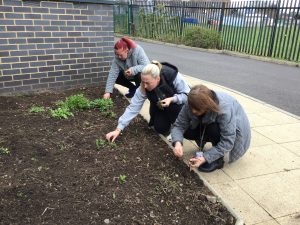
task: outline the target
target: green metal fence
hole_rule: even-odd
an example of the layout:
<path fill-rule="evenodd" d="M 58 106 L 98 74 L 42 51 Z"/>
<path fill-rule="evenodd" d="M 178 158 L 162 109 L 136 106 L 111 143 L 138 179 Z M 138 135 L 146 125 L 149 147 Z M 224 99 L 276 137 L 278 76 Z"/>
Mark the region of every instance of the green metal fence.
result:
<path fill-rule="evenodd" d="M 264 56 L 299 62 L 300 46 L 300 0 L 284 0 L 217 2 L 150 0 L 128 0 L 117 2 L 114 7 L 114 12 L 115 32 L 125 34 L 176 43 L 181 43 L 187 29 L 191 27 L 201 27 L 216 30 L 221 34 L 220 48 L 255 55 Z"/>

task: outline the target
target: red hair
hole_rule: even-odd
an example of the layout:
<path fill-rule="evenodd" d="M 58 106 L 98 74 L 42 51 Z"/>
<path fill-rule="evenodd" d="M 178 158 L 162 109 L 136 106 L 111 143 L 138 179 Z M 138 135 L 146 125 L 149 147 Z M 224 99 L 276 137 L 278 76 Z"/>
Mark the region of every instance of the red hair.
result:
<path fill-rule="evenodd" d="M 137 46 L 137 44 L 132 40 L 127 37 L 122 37 L 120 40 L 115 43 L 114 49 L 116 50 L 128 48 L 129 49 L 138 47 Z"/>

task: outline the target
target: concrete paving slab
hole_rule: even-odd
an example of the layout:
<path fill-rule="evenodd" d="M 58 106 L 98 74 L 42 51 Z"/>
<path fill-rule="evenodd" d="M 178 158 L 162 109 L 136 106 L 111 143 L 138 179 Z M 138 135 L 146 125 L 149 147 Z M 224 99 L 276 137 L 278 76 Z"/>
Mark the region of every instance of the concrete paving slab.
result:
<path fill-rule="evenodd" d="M 250 124 L 251 128 L 256 127 L 272 125 L 274 125 L 273 121 L 272 121 L 267 118 L 263 117 L 259 114 L 253 113 L 249 113 L 247 114 Z"/>
<path fill-rule="evenodd" d="M 300 158 L 296 157 L 295 154 L 288 151 L 284 148 L 279 145 L 275 144 L 276 145 L 269 145 L 257 147 L 250 148 L 243 157 L 234 163 L 230 164 L 223 168 L 224 172 L 234 180 L 237 180 L 246 178 L 259 176 L 267 174 L 276 173 L 300 168 Z"/>
<path fill-rule="evenodd" d="M 251 137 L 251 142 L 250 146 L 253 147 L 263 146 L 266 145 L 275 144 L 275 142 L 268 138 L 255 131 L 252 129 L 251 133 L 252 139 Z"/>
<path fill-rule="evenodd" d="M 271 219 L 273 220 L 265 221 L 260 223 L 254 224 L 257 225 L 281 225 L 277 222 L 275 221 L 277 220 Z"/>
<path fill-rule="evenodd" d="M 295 170 L 272 174 L 265 175 L 246 179 L 238 180 L 237 182 L 246 193 L 247 193 L 263 208 L 274 218 L 282 217 L 300 212 L 300 170 Z"/>
<path fill-rule="evenodd" d="M 295 154 L 299 157 L 300 157 L 300 141 L 295 141 L 297 142 L 292 142 L 281 144 L 280 145 L 285 148 L 289 150 L 289 151 L 294 153 Z"/>
<path fill-rule="evenodd" d="M 289 215 L 284 217 L 278 218 L 276 219 L 280 225 L 299 225 L 300 223 L 300 213 L 296 213 L 298 214 Z"/>
<path fill-rule="evenodd" d="M 272 219 L 266 211 L 251 197 L 242 189 L 235 183 L 231 182 L 233 183 L 217 183 L 212 185 L 215 189 L 221 196 L 223 198 L 227 201 L 236 212 L 240 214 L 247 225 L 254 224 L 261 222 L 270 220 Z"/>
<path fill-rule="evenodd" d="M 259 116 L 264 118 L 272 122 L 272 125 L 287 124 L 297 123 L 300 121 L 294 117 L 290 116 L 291 115 L 283 114 L 283 113 L 279 111 L 274 111 L 276 112 L 260 113 L 259 112 Z"/>
<path fill-rule="evenodd" d="M 300 137 L 299 133 L 300 129 L 300 122 L 292 124 L 277 125 L 273 126 L 256 127 L 252 129 L 255 130 L 255 131 L 267 137 L 277 143 L 285 143 L 289 142 L 300 141 Z"/>

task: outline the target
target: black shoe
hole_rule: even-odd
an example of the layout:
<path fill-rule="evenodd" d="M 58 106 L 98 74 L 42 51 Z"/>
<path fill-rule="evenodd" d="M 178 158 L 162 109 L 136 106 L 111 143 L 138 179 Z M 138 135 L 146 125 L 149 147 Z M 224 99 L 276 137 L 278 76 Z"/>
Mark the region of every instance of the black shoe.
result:
<path fill-rule="evenodd" d="M 135 93 L 137 88 L 135 87 L 131 89 L 128 90 L 130 91 L 126 94 L 124 95 L 128 98 L 132 98 L 133 97 Z"/>
<path fill-rule="evenodd" d="M 211 163 L 207 163 L 207 162 L 202 165 L 198 167 L 198 170 L 202 172 L 211 172 L 217 169 L 219 169 L 223 168 L 224 162 L 223 157 L 220 158 L 216 160 Z"/>

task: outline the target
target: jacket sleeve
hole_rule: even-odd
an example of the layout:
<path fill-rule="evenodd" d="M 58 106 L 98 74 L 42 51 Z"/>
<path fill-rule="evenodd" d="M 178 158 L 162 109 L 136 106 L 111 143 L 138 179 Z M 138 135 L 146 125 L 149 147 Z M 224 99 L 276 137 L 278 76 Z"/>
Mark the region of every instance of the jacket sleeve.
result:
<path fill-rule="evenodd" d="M 185 103 L 180 112 L 171 130 L 172 143 L 173 145 L 178 141 L 182 143 L 183 143 L 183 135 L 185 131 L 189 128 L 190 120 L 189 114 L 188 112 L 189 108 L 187 103 Z"/>
<path fill-rule="evenodd" d="M 210 149 L 204 152 L 204 157 L 208 163 L 210 163 L 216 160 L 225 155 L 226 152 L 230 152 L 233 149 L 236 137 L 236 123 L 237 125 L 236 117 L 233 110 L 233 107 L 229 105 L 222 109 L 222 113 L 217 117 L 217 121 L 219 125 L 220 131 L 220 141 L 216 144 L 218 145 L 214 146 Z"/>
<path fill-rule="evenodd" d="M 146 65 L 150 63 L 150 62 L 146 54 L 143 49 L 143 48 L 138 45 L 133 54 L 132 57 L 136 57 L 137 61 L 137 65 L 131 67 L 131 69 L 134 75 L 136 75 L 141 72 Z"/>
<path fill-rule="evenodd" d="M 130 104 L 126 109 L 122 116 L 119 118 L 117 127 L 122 130 L 130 123 L 132 119 L 136 117 L 139 113 L 144 103 L 147 98 L 146 94 L 143 93 L 139 87 L 131 100 Z"/>
<path fill-rule="evenodd" d="M 115 85 L 116 80 L 118 77 L 120 70 L 120 68 L 116 62 L 116 59 L 114 59 L 112 63 L 106 83 L 105 93 L 113 93 L 114 83 Z"/>
<path fill-rule="evenodd" d="M 190 90 L 190 88 L 186 82 L 183 79 L 182 75 L 178 72 L 178 73 L 174 81 L 173 80 L 173 84 L 176 90 L 177 95 L 176 93 L 173 97 L 174 99 L 174 103 L 181 104 L 187 102 L 187 96 Z"/>

